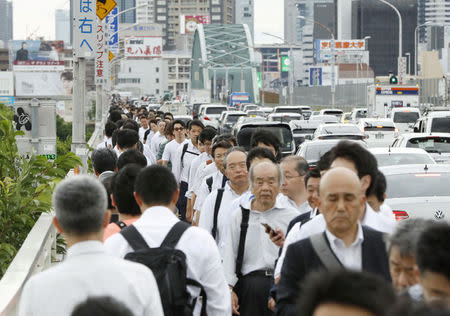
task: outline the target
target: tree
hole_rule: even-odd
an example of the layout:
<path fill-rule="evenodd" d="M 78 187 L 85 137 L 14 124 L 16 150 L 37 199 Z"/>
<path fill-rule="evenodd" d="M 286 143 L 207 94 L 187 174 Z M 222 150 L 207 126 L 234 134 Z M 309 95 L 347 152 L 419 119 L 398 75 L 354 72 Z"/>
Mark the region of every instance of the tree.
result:
<path fill-rule="evenodd" d="M 81 164 L 80 159 L 71 152 L 57 157 L 55 161 L 48 161 L 45 157 L 36 155 L 23 156 L 18 153 L 15 136 L 23 135 L 23 131 L 15 131 L 13 124 L 13 111 L 0 103 L 0 278 L 4 273 L 38 218 L 42 212 L 48 212 L 51 208 L 51 199 L 53 190 L 57 182 L 64 178 L 70 169 Z"/>

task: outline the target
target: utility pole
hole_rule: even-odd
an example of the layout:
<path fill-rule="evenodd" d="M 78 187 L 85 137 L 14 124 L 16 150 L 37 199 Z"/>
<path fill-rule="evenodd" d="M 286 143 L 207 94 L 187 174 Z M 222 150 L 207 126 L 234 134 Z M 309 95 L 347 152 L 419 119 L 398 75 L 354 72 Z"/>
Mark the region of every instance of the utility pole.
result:
<path fill-rule="evenodd" d="M 85 83 L 86 63 L 86 59 L 81 57 L 74 60 L 74 68 L 73 111 L 72 136 L 72 146 L 71 150 L 76 153 L 78 148 L 84 149 L 86 144 L 85 137 L 85 118 L 84 111 L 86 90 Z"/>

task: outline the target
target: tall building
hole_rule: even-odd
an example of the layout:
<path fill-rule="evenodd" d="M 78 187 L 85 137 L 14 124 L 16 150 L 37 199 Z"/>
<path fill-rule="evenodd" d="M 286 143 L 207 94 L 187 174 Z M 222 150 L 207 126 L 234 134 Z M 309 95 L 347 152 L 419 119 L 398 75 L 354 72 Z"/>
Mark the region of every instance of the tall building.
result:
<path fill-rule="evenodd" d="M 9 40 L 12 40 L 13 36 L 13 11 L 12 2 L 5 0 L 0 0 L 0 39 L 3 43 L 3 46 L 7 44 Z"/>
<path fill-rule="evenodd" d="M 309 74 L 309 67 L 314 64 L 314 41 L 317 39 L 328 39 L 332 37 L 331 32 L 336 37 L 337 28 L 336 13 L 336 4 L 335 0 L 285 0 L 284 13 L 284 38 L 286 42 L 301 45 L 302 58 L 294 61 L 296 64 L 301 63 L 303 67 L 302 71 L 303 75 L 299 80 L 303 83 L 308 82 Z M 298 18 L 299 15 L 306 19 Z M 311 22 L 315 21 L 319 23 Z"/>
<path fill-rule="evenodd" d="M 68 10 L 57 9 L 56 11 L 55 9 L 55 39 L 64 41 L 65 45 L 71 44 L 70 43 L 70 11 Z"/>
<path fill-rule="evenodd" d="M 399 33 L 398 32 L 398 17 L 393 9 L 379 1 L 357 0 L 353 2 L 352 15 L 352 24 L 354 27 L 352 34 L 352 38 L 363 38 L 367 36 L 371 37 L 368 44 L 370 55 L 370 62 L 376 76 L 386 75 L 390 72 L 397 73 Z M 410 63 L 414 66 L 414 56 L 415 52 L 414 33 L 417 22 L 418 15 L 417 8 L 417 2 L 409 0 L 392 0 L 389 2 L 399 10 L 402 17 L 402 40 L 403 49 L 402 56 L 409 52 L 411 60 Z"/>
<path fill-rule="evenodd" d="M 136 10 L 131 10 L 125 13 L 124 13 L 119 16 L 119 23 L 132 23 L 132 24 L 136 23 Z M 130 8 L 136 7 L 136 0 L 117 0 L 118 8 L 119 12 L 123 11 Z"/>
<path fill-rule="evenodd" d="M 234 5 L 233 0 L 158 0 L 154 2 L 154 11 L 155 23 L 163 24 L 163 34 L 164 32 L 163 42 L 165 50 L 171 50 L 175 48 L 178 35 L 180 34 L 180 16 L 185 15 L 203 15 L 210 16 L 210 23 L 215 24 L 230 24 L 234 23 L 234 19 L 233 15 L 234 9 Z"/>
<path fill-rule="evenodd" d="M 153 13 L 154 5 L 154 1 L 152 0 L 136 0 L 136 23 L 146 24 L 147 23 L 154 23 L 154 17 Z"/>
<path fill-rule="evenodd" d="M 235 23 L 238 24 L 247 24 L 253 37 L 254 35 L 254 1 L 256 0 L 235 0 Z"/>
<path fill-rule="evenodd" d="M 429 23 L 431 26 L 422 27 L 418 30 L 419 36 L 419 43 L 427 43 L 428 50 L 434 50 L 443 48 L 448 46 L 445 42 L 445 33 L 447 32 L 448 26 L 443 25 L 450 25 L 450 0 L 418 0 L 417 4 L 418 8 L 417 7 L 418 12 L 417 21 L 418 25 Z"/>

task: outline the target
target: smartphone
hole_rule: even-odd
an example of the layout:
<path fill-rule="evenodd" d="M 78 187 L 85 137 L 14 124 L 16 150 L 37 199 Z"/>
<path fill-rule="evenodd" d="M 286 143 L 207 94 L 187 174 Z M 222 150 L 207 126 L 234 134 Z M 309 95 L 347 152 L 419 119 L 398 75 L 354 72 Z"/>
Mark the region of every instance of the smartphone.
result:
<path fill-rule="evenodd" d="M 266 223 L 261 223 L 262 226 L 265 227 L 265 231 L 267 234 L 274 235 L 276 234 L 275 230 L 269 225 Z"/>

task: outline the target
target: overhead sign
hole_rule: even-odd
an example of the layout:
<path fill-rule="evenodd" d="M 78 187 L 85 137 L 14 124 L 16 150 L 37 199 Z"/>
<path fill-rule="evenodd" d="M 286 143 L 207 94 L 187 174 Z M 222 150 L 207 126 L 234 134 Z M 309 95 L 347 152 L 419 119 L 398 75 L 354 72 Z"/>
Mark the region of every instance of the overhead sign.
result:
<path fill-rule="evenodd" d="M 322 86 L 322 68 L 320 67 L 311 67 L 310 70 L 310 86 Z"/>
<path fill-rule="evenodd" d="M 141 23 L 137 24 L 125 23 L 119 23 L 119 33 L 122 38 L 126 37 L 130 37 L 153 36 L 158 36 L 162 37 L 164 35 L 163 28 L 163 24 Z"/>
<path fill-rule="evenodd" d="M 196 28 L 198 24 L 210 24 L 210 15 L 195 15 L 197 16 L 189 15 L 180 15 L 180 34 L 191 34 L 195 33 Z"/>
<path fill-rule="evenodd" d="M 97 40 L 96 43 L 95 66 L 95 85 L 101 85 L 106 84 L 107 79 L 109 75 L 109 51 L 105 34 L 105 27 L 106 27 L 104 23 L 98 23 L 96 33 Z"/>
<path fill-rule="evenodd" d="M 365 40 L 360 40 L 356 39 L 354 40 L 335 40 L 334 42 L 335 46 L 334 49 L 337 50 L 364 50 L 366 49 L 365 44 Z M 316 45 L 318 44 L 319 49 L 322 50 L 331 50 L 332 46 L 332 41 L 328 39 L 329 40 L 316 40 Z"/>
<path fill-rule="evenodd" d="M 72 26 L 73 32 L 73 53 L 74 57 L 89 58 L 94 56 L 95 50 L 97 22 L 97 18 L 95 12 L 96 8 L 95 3 L 89 0 L 73 0 L 73 22 Z"/>
<path fill-rule="evenodd" d="M 281 72 L 289 72 L 290 68 L 290 61 L 289 56 L 281 56 Z"/>
<path fill-rule="evenodd" d="M 96 3 L 96 13 L 99 19 L 102 20 L 116 7 L 117 3 L 113 0 L 97 0 Z M 85 0 L 88 1 L 90 0 Z"/>
<path fill-rule="evenodd" d="M 117 5 L 106 17 L 105 23 L 108 25 L 107 29 L 110 35 L 109 38 L 109 50 L 113 52 L 114 54 L 118 54 L 119 50 L 119 46 L 118 21 L 118 10 Z"/>
<path fill-rule="evenodd" d="M 125 39 L 125 57 L 142 57 L 153 58 L 162 56 L 162 37 L 129 37 Z"/>

